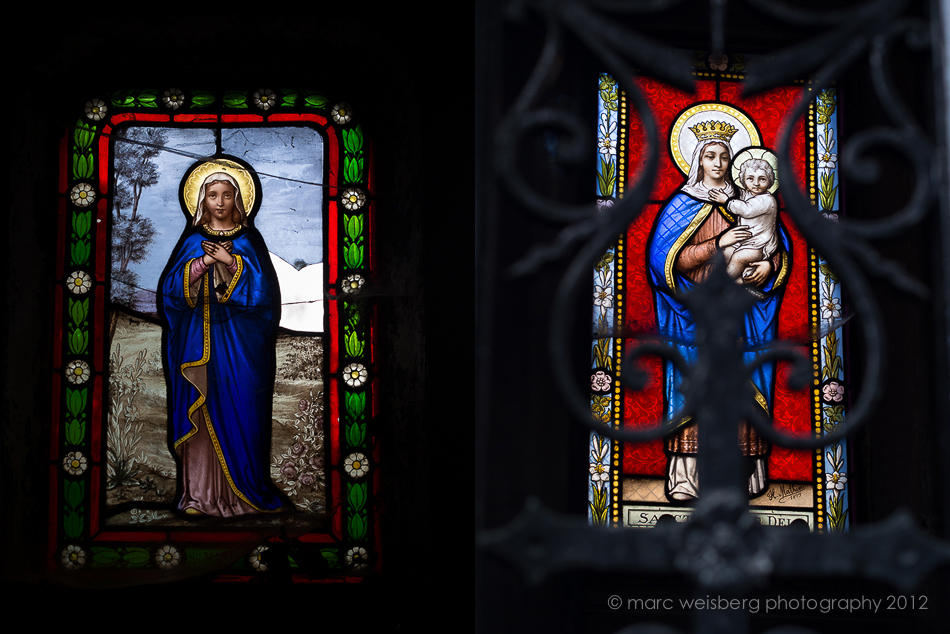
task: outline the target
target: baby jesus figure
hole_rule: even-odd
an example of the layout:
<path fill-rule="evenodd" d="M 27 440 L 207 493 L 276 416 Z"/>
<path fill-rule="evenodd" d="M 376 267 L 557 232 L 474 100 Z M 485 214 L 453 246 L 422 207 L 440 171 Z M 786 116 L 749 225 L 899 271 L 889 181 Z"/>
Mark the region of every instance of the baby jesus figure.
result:
<path fill-rule="evenodd" d="M 725 206 L 727 210 L 737 218 L 735 227 L 743 231 L 729 231 L 721 237 L 720 242 L 727 265 L 727 272 L 733 279 L 742 280 L 754 274 L 752 263 L 768 260 L 777 250 L 779 245 L 776 224 L 778 210 L 776 199 L 769 191 L 775 181 L 774 171 L 768 161 L 752 158 L 741 163 L 738 186 L 742 189 L 740 199 L 730 199 L 723 189 L 710 190 L 709 198 Z"/>

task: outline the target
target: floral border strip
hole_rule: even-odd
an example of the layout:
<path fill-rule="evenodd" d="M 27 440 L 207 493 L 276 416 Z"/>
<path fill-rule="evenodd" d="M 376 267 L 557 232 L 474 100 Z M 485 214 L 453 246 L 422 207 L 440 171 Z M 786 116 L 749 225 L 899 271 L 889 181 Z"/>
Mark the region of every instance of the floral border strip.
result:
<path fill-rule="evenodd" d="M 593 274 L 594 287 L 592 324 L 593 332 L 597 334 L 592 344 L 591 407 L 593 415 L 606 424 L 611 423 L 619 409 L 613 405 L 612 393 L 619 396 L 619 383 L 616 379 L 617 369 L 613 358 L 615 338 L 599 336 L 608 333 L 614 328 L 617 291 L 619 287 L 619 249 L 615 247 L 608 250 L 596 265 Z M 617 156 L 619 103 L 617 82 L 608 75 L 600 75 L 599 80 L 599 106 L 597 185 L 598 206 L 609 207 L 618 196 Z M 605 526 L 609 524 L 609 511 L 615 488 L 611 482 L 612 440 L 592 431 L 590 435 L 590 462 L 588 519 L 592 525 Z"/>
<path fill-rule="evenodd" d="M 183 561 L 200 561 L 216 554 L 215 549 L 197 545 L 176 544 L 165 529 L 166 538 L 149 546 L 118 546 L 94 542 L 101 535 L 91 535 L 91 515 L 99 515 L 90 496 L 103 469 L 101 435 L 96 426 L 101 422 L 105 371 L 101 342 L 105 311 L 108 165 L 103 165 L 102 134 L 134 113 L 144 113 L 156 122 L 174 123 L 182 115 L 215 124 L 218 113 L 203 115 L 201 110 L 219 101 L 214 92 L 170 90 L 117 91 L 106 101 L 96 98 L 87 100 L 73 130 L 63 139 L 58 243 L 61 253 L 56 272 L 60 285 L 55 290 L 56 322 L 63 344 L 55 350 L 53 362 L 53 432 L 50 452 L 52 493 L 50 533 L 50 564 L 69 571 L 87 567 L 173 569 Z M 359 574 L 378 562 L 379 545 L 377 491 L 379 459 L 372 427 L 373 409 L 373 308 L 355 299 L 370 277 L 370 230 L 372 199 L 370 194 L 368 144 L 350 106 L 344 102 L 332 104 L 323 94 L 311 91 L 261 89 L 253 92 L 228 91 L 220 96 L 221 107 L 268 115 L 277 112 L 314 112 L 332 123 L 340 134 L 343 150 L 340 173 L 345 189 L 335 197 L 345 210 L 339 214 L 339 265 L 337 289 L 351 300 L 340 300 L 344 322 L 335 345 L 343 372 L 326 380 L 342 382 L 342 441 L 330 451 L 339 455 L 345 444 L 347 455 L 327 473 L 345 481 L 344 510 L 338 522 L 346 529 L 338 546 L 317 548 L 329 569 Z M 269 548 L 265 543 L 236 565 L 239 571 L 261 572 L 268 568 L 261 555 Z"/>
<path fill-rule="evenodd" d="M 346 454 L 342 464 L 345 484 L 345 511 L 344 524 L 349 543 L 345 556 L 348 567 L 359 570 L 367 567 L 376 548 L 372 547 L 374 517 L 373 498 L 377 456 L 373 454 L 371 419 L 373 411 L 372 388 L 374 382 L 371 337 L 371 308 L 364 302 L 354 300 L 363 289 L 369 276 L 370 252 L 368 201 L 368 160 L 361 125 L 342 129 L 344 156 L 342 177 L 345 189 L 339 198 L 344 210 L 340 215 L 340 259 L 339 288 L 341 295 L 342 315 L 338 346 L 341 367 L 345 364 L 340 374 L 341 454 Z M 342 123 L 349 124 L 353 116 L 348 104 L 340 104 L 335 112 L 342 112 Z"/>
<path fill-rule="evenodd" d="M 824 216 L 834 221 L 838 220 L 839 209 L 837 155 L 836 149 L 837 121 L 837 99 L 835 89 L 827 89 L 819 93 L 814 103 L 814 125 L 817 153 L 813 144 L 811 149 L 812 164 L 810 173 L 813 177 L 817 194 L 814 198 Z M 843 422 L 847 407 L 847 378 L 844 360 L 844 334 L 841 326 L 822 337 L 818 343 L 817 358 L 819 370 L 815 386 L 815 405 L 820 408 L 820 428 L 826 435 Z M 823 484 L 819 473 L 818 489 L 822 492 L 827 530 L 834 532 L 844 531 L 849 526 L 848 487 L 848 459 L 846 445 L 844 441 L 826 447 L 816 462 L 824 476 Z M 816 254 L 814 260 L 817 265 L 816 277 L 818 302 L 818 322 L 823 329 L 837 322 L 843 315 L 842 293 L 836 276 L 821 256 Z"/>
<path fill-rule="evenodd" d="M 103 305 L 103 272 L 97 261 L 99 237 L 95 231 L 104 214 L 104 204 L 95 185 L 97 179 L 95 148 L 101 120 L 107 109 L 103 101 L 93 100 L 87 103 L 73 131 L 65 140 L 66 162 L 62 167 L 61 186 L 66 188 L 59 209 L 59 240 L 56 247 L 65 253 L 58 260 L 56 274 L 63 286 L 56 289 L 56 322 L 61 334 L 61 347 L 55 350 L 54 391 L 54 414 L 59 433 L 51 433 L 51 481 L 57 494 L 55 511 L 59 520 L 59 537 L 51 524 L 51 543 L 58 544 L 56 561 L 67 571 L 83 567 L 89 559 L 89 507 L 93 472 L 99 469 L 99 452 L 92 429 L 96 422 L 95 405 L 102 402 L 102 356 L 94 354 L 99 333 L 94 327 Z"/>

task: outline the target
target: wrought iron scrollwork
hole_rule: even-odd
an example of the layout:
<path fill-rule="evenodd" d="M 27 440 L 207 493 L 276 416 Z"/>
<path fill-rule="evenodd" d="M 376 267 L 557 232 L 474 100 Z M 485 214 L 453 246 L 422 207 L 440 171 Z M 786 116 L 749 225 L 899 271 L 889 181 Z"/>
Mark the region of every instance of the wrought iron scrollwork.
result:
<path fill-rule="evenodd" d="M 688 364 L 672 343 L 652 335 L 614 330 L 598 337 L 642 338 L 625 359 L 622 373 L 629 387 L 635 360 L 649 354 L 676 364 L 685 376 L 683 415 L 701 417 L 711 440 L 734 443 L 735 424 L 744 417 L 769 441 L 790 448 L 819 448 L 844 439 L 872 416 L 881 392 L 885 363 L 884 322 L 868 276 L 881 277 L 902 290 L 922 297 L 928 290 L 896 265 L 879 257 L 868 241 L 915 226 L 925 218 L 940 186 L 946 186 L 934 145 L 914 120 L 893 84 L 888 57 L 900 37 L 913 49 L 930 45 L 924 22 L 906 17 L 909 1 L 876 0 L 842 11 L 809 11 L 770 0 L 748 0 L 759 11 L 786 24 L 828 28 L 811 39 L 776 53 L 747 74 L 746 95 L 811 73 L 802 97 L 787 116 L 778 140 L 779 182 L 795 183 L 790 156 L 792 124 L 807 111 L 810 96 L 828 88 L 866 51 L 874 90 L 892 124 L 853 135 L 842 155 L 842 168 L 856 181 L 874 177 L 874 165 L 867 157 L 871 150 L 890 148 L 905 157 L 914 175 L 915 187 L 907 205 L 882 220 L 830 222 L 795 185 L 783 189 L 786 210 L 805 239 L 828 262 L 848 294 L 866 361 L 863 385 L 843 424 L 827 435 L 791 436 L 776 429 L 763 413 L 739 398 L 756 366 L 776 360 L 791 361 L 802 384 L 808 378 L 808 362 L 798 351 L 803 342 L 777 342 L 757 351 L 755 362 L 748 365 L 732 337 L 753 300 L 725 274 L 722 266 L 683 299 L 696 316 L 698 360 Z M 584 526 L 584 521 L 555 517 L 532 501 L 518 521 L 480 536 L 481 544 L 517 565 L 531 581 L 539 581 L 552 571 L 573 567 L 616 571 L 687 572 L 701 588 L 741 591 L 776 574 L 855 574 L 910 588 L 936 566 L 950 564 L 950 546 L 921 534 L 904 516 L 841 536 L 790 532 L 779 537 L 751 525 L 737 465 L 739 454 L 700 449 L 707 466 L 703 492 L 690 523 L 641 532 L 608 530 Z M 497 174 L 530 213 L 567 225 L 553 243 L 534 248 L 511 271 L 528 276 L 544 263 L 575 252 L 550 306 L 550 354 L 556 387 L 576 421 L 615 441 L 638 442 L 663 436 L 676 422 L 664 421 L 642 430 L 618 429 L 592 418 L 589 398 L 571 370 L 569 352 L 580 292 L 603 253 L 640 214 L 652 189 L 658 163 L 658 144 L 649 143 L 641 178 L 607 211 L 592 205 L 567 206 L 535 193 L 520 172 L 515 152 L 526 132 L 551 125 L 567 135 L 567 153 L 576 157 L 588 123 L 570 114 L 536 106 L 545 87 L 555 81 L 563 38 L 569 31 L 591 51 L 618 83 L 642 122 L 647 139 L 657 139 L 657 123 L 629 71 L 633 66 L 685 90 L 691 88 L 690 64 L 677 53 L 613 21 L 609 14 L 666 10 L 676 1 L 629 2 L 525 1 L 544 21 L 547 36 L 534 72 L 498 131 Z M 711 2 L 711 51 L 723 50 L 726 1 Z M 860 551 L 882 537 L 900 545 L 891 549 Z M 819 559 L 831 549 L 839 549 L 837 558 Z M 629 631 L 659 631 L 646 626 Z M 738 539 L 746 548 L 734 549 Z"/>
<path fill-rule="evenodd" d="M 826 258 L 844 284 L 861 320 L 868 363 L 862 400 L 853 405 L 846 424 L 828 436 L 806 440 L 766 429 L 759 411 L 753 415 L 757 428 L 771 440 L 792 448 L 816 448 L 842 439 L 865 421 L 880 392 L 884 354 L 880 334 L 884 328 L 864 269 L 913 294 L 924 297 L 928 290 L 895 263 L 881 259 L 865 238 L 884 237 L 918 223 L 925 216 L 941 177 L 932 146 L 902 103 L 886 69 L 890 42 L 905 33 L 918 48 L 929 39 L 921 21 L 898 18 L 908 2 L 872 2 L 847 12 L 815 12 L 796 9 L 768 0 L 753 0 L 763 11 L 794 24 L 832 24 L 840 26 L 788 51 L 782 51 L 748 74 L 747 93 L 752 94 L 813 69 L 822 59 L 831 59 L 816 71 L 807 89 L 815 93 L 830 86 L 869 46 L 875 91 L 897 127 L 862 131 L 850 140 L 841 162 L 849 175 L 874 179 L 873 164 L 862 156 L 873 147 L 888 146 L 907 156 L 917 178 L 913 196 L 905 207 L 884 220 L 829 222 L 800 190 L 790 186 L 785 194 L 788 212 L 809 243 Z M 529 211 L 550 220 L 570 223 L 552 244 L 535 248 L 512 268 L 513 274 L 528 275 L 547 260 L 563 257 L 574 244 L 586 238 L 573 259 L 553 301 L 550 351 L 558 388 L 578 420 L 613 440 L 641 442 L 664 434 L 664 427 L 631 433 L 591 421 L 587 394 L 580 390 L 569 368 L 567 349 L 577 294 L 594 264 L 619 233 L 639 216 L 653 184 L 651 177 L 641 178 L 622 200 L 605 211 L 594 204 L 567 207 L 536 194 L 520 173 L 515 148 L 526 133 L 539 126 L 553 125 L 569 134 L 564 156 L 575 159 L 586 123 L 566 113 L 546 108 L 531 110 L 544 86 L 553 81 L 564 30 L 569 28 L 594 52 L 627 95 L 644 125 L 646 138 L 657 138 L 656 122 L 627 69 L 637 65 L 679 88 L 689 87 L 691 79 L 681 56 L 614 24 L 578 2 L 529 3 L 544 15 L 547 35 L 544 49 L 532 76 L 499 129 L 497 149 L 499 176 Z M 805 113 L 809 100 L 803 98 L 785 120 L 779 142 L 779 169 L 781 182 L 793 183 L 789 147 L 791 124 Z M 675 2 L 592 3 L 594 7 L 644 11 L 670 8 Z M 630 353 L 640 357 L 648 352 L 674 360 L 672 349 L 653 344 Z M 649 144 L 643 174 L 652 175 L 656 170 L 659 149 Z M 616 331 L 607 336 L 638 336 L 642 334 Z M 792 354 L 775 350 L 768 358 Z"/>

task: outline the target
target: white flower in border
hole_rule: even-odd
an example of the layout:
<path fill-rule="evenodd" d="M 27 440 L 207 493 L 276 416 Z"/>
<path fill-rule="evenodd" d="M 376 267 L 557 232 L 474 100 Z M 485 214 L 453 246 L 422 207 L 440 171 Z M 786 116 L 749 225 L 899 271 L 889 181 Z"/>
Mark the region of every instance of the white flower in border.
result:
<path fill-rule="evenodd" d="M 365 204 L 366 197 L 363 191 L 357 188 L 349 188 L 342 193 L 341 200 L 346 209 L 352 211 L 359 209 Z"/>
<path fill-rule="evenodd" d="M 170 545 L 164 545 L 157 550 L 154 559 L 159 568 L 164 569 L 169 569 L 178 565 L 180 561 L 180 554 L 174 546 Z"/>
<path fill-rule="evenodd" d="M 346 102 L 342 102 L 332 107 L 331 115 L 335 123 L 340 124 L 345 124 L 350 122 L 353 116 L 351 107 Z"/>
<path fill-rule="evenodd" d="M 819 151 L 818 156 L 818 167 L 827 171 L 836 168 L 837 154 L 832 152 L 836 143 L 833 138 L 833 130 L 828 129 L 826 134 L 818 136 Z"/>
<path fill-rule="evenodd" d="M 842 448 L 841 443 L 835 446 L 834 452 L 830 451 L 826 452 L 826 456 L 831 466 L 832 473 L 838 473 L 843 469 Z M 826 471 L 826 479 L 828 479 L 828 475 Z"/>
<path fill-rule="evenodd" d="M 601 463 L 605 461 L 609 447 L 609 442 L 605 439 L 599 439 L 599 438 L 594 441 L 596 447 L 592 449 L 590 455 L 592 463 Z"/>
<path fill-rule="evenodd" d="M 76 545 L 68 545 L 61 553 L 61 563 L 68 569 L 77 569 L 83 566 L 86 560 L 86 553 L 82 548 Z"/>
<path fill-rule="evenodd" d="M 349 549 L 345 555 L 345 560 L 348 566 L 354 569 L 359 570 L 365 568 L 368 564 L 368 554 L 364 547 L 355 546 Z"/>
<path fill-rule="evenodd" d="M 251 552 L 248 558 L 249 563 L 253 569 L 262 572 L 267 570 L 267 564 L 262 561 L 262 556 L 265 551 L 269 550 L 269 546 L 265 545 L 260 545 Z"/>
<path fill-rule="evenodd" d="M 821 301 L 821 315 L 823 320 L 828 321 L 832 321 L 840 318 L 842 307 L 839 299 L 825 296 Z"/>
<path fill-rule="evenodd" d="M 590 463 L 591 480 L 594 482 L 606 482 L 609 478 L 609 466 L 603 464 L 603 463 L 598 462 L 596 463 Z"/>
<path fill-rule="evenodd" d="M 351 363 L 343 369 L 343 377 L 347 385 L 351 387 L 357 387 L 361 386 L 366 382 L 368 374 L 367 370 L 362 364 L 356 363 Z"/>
<path fill-rule="evenodd" d="M 80 451 L 75 451 L 67 454 L 63 461 L 63 467 L 69 475 L 78 476 L 85 472 L 87 468 L 87 459 Z"/>
<path fill-rule="evenodd" d="M 259 108 L 263 110 L 268 110 L 276 105 L 277 101 L 276 94 L 270 89 L 263 88 L 253 93 L 253 103 Z"/>
<path fill-rule="evenodd" d="M 611 292 L 612 287 L 608 286 L 595 285 L 594 294 L 593 293 L 595 306 L 600 306 L 604 308 L 610 308 L 612 305 L 613 296 Z"/>
<path fill-rule="evenodd" d="M 353 274 L 344 279 L 341 284 L 341 288 L 344 293 L 351 293 L 359 291 L 365 283 L 365 279 L 361 276 L 357 274 Z"/>
<path fill-rule="evenodd" d="M 87 381 L 91 373 L 90 368 L 87 362 L 80 360 L 72 360 L 67 366 L 65 370 L 66 377 L 70 383 L 77 384 L 81 384 Z"/>
<path fill-rule="evenodd" d="M 174 110 L 178 110 L 184 102 L 183 92 L 180 89 L 172 88 L 163 92 L 162 103 L 168 108 Z"/>
<path fill-rule="evenodd" d="M 825 473 L 826 481 L 826 485 L 828 489 L 832 489 L 836 491 L 843 491 L 847 482 L 847 476 L 837 471 L 833 473 Z"/>
<path fill-rule="evenodd" d="M 70 292 L 74 294 L 84 294 L 90 290 L 92 283 L 90 276 L 86 273 L 82 271 L 74 271 L 69 276 L 67 282 L 67 286 Z"/>
<path fill-rule="evenodd" d="M 93 121 L 97 121 L 101 120 L 105 117 L 109 107 L 101 99 L 93 99 L 86 102 L 85 107 L 85 116 Z"/>
<path fill-rule="evenodd" d="M 606 482 L 609 478 L 609 467 L 606 463 L 607 455 L 609 448 L 609 442 L 604 439 L 594 439 L 595 446 L 590 453 L 590 466 L 591 480 L 595 483 Z"/>
<path fill-rule="evenodd" d="M 369 462 L 365 455 L 361 453 L 355 453 L 348 455 L 344 462 L 344 467 L 346 474 L 353 478 L 359 478 L 367 474 L 369 470 Z"/>
<path fill-rule="evenodd" d="M 606 112 L 601 115 L 601 122 L 598 127 L 600 134 L 598 141 L 599 153 L 606 155 L 616 155 L 617 149 L 614 143 L 613 134 L 615 133 L 617 126 L 616 122 L 609 122 L 609 117 Z"/>
<path fill-rule="evenodd" d="M 615 146 L 612 138 L 608 137 L 601 137 L 598 141 L 599 153 L 610 156 L 616 155 L 616 146 Z"/>
<path fill-rule="evenodd" d="M 96 196 L 94 189 L 89 183 L 83 182 L 75 185 L 70 191 L 70 195 L 72 203 L 80 207 L 87 207 L 95 200 Z"/>

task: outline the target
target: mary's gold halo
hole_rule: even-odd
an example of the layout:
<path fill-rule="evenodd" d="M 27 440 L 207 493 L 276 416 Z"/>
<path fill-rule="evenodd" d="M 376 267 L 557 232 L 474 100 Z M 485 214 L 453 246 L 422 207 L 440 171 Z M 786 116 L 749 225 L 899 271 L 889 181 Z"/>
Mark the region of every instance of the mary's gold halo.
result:
<path fill-rule="evenodd" d="M 257 192 L 254 181 L 249 172 L 238 163 L 225 159 L 214 159 L 200 165 L 188 175 L 183 188 L 183 204 L 187 212 L 194 218 L 197 208 L 198 195 L 202 184 L 208 175 L 219 172 L 223 172 L 233 177 L 239 186 L 246 214 L 250 217 L 253 210 Z"/>
<path fill-rule="evenodd" d="M 740 176 L 741 164 L 750 159 L 759 159 L 764 160 L 771 166 L 773 171 L 774 181 L 772 185 L 769 189 L 769 193 L 773 193 L 777 190 L 779 185 L 778 172 L 778 160 L 776 155 L 770 150 L 766 148 L 756 147 L 750 147 L 736 154 L 733 160 L 731 171 L 733 180 L 740 188 L 746 189 L 740 182 Z"/>
<path fill-rule="evenodd" d="M 685 176 L 690 172 L 690 163 L 697 140 L 689 128 L 703 121 L 717 121 L 731 123 L 737 130 L 730 141 L 733 156 L 746 147 L 761 145 L 761 140 L 754 124 L 743 112 L 726 104 L 715 102 L 708 102 L 695 105 L 682 113 L 673 124 L 670 136 L 670 147 L 674 161 Z"/>

